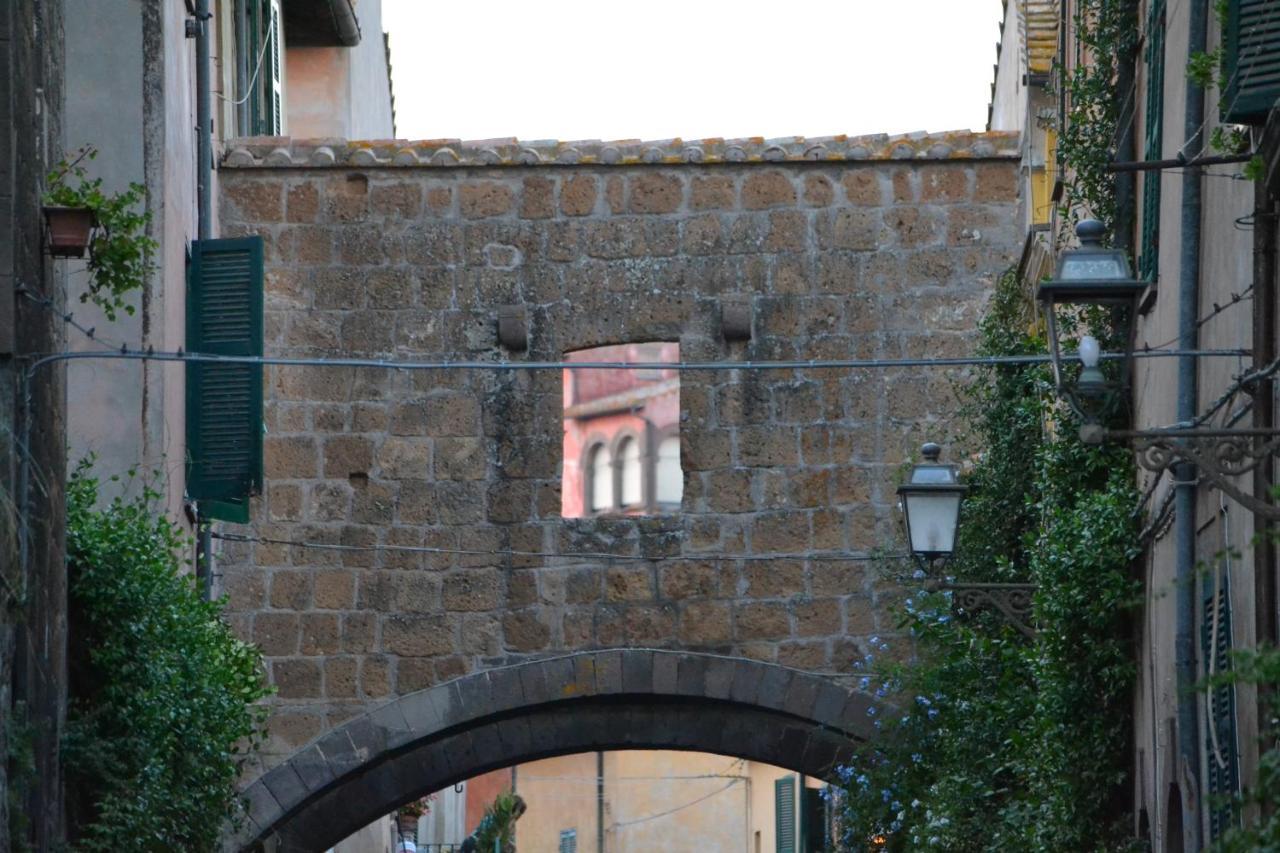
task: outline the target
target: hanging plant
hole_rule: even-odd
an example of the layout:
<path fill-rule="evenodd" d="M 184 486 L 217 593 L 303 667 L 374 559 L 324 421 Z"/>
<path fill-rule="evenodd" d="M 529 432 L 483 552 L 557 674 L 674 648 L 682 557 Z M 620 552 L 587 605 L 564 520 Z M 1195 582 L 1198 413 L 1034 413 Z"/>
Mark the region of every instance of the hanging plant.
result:
<path fill-rule="evenodd" d="M 140 289 L 153 268 L 152 257 L 159 244 L 145 233 L 152 217 L 143 207 L 145 186 L 132 182 L 126 191 L 115 193 L 103 192 L 103 178 L 89 178 L 83 164 L 97 157 L 97 150 L 87 146 L 70 158 L 64 158 L 47 177 L 48 189 L 43 201 L 52 227 L 54 220 L 77 219 L 80 229 L 87 224 L 92 231 L 87 243 L 89 287 L 80 297 L 81 302 L 97 305 L 109 320 L 114 321 L 120 311 L 132 316 L 137 309 L 124 298 L 129 292 Z M 50 247 L 54 253 L 63 252 L 62 256 L 80 256 L 71 252 L 69 242 Z"/>

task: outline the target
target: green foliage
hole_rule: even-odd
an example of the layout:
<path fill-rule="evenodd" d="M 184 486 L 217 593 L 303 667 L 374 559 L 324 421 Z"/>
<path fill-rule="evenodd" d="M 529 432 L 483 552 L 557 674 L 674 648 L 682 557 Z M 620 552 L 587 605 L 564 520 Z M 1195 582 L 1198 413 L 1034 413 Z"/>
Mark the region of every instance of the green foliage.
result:
<path fill-rule="evenodd" d="M 494 801 L 486 810 L 474 834 L 477 850 L 486 853 L 497 850 L 507 853 L 514 850 L 514 840 L 515 824 L 526 808 L 523 799 L 508 789 L 497 795 Z"/>
<path fill-rule="evenodd" d="M 29 820 L 25 800 L 36 774 L 35 752 L 34 747 L 35 731 L 25 702 L 15 702 L 11 714 L 4 723 L 7 727 L 6 735 L 8 779 L 7 801 L 9 845 L 14 851 L 26 851 L 30 849 L 28 841 Z"/>
<path fill-rule="evenodd" d="M 190 543 L 152 506 L 158 495 L 148 488 L 138 499 L 117 498 L 105 508 L 97 509 L 98 485 L 85 461 L 73 473 L 67 491 L 67 555 L 70 579 L 71 624 L 75 627 L 72 652 L 72 699 L 64 745 L 64 760 L 77 823 L 76 847 L 85 851 L 130 850 L 214 850 L 225 820 L 237 816 L 236 782 L 243 760 L 260 740 L 266 709 L 255 703 L 269 692 L 262 683 L 258 650 L 237 640 L 220 618 L 222 603 L 205 601 L 190 577 L 181 573 L 179 554 Z"/>
<path fill-rule="evenodd" d="M 1055 403 L 1047 367 L 994 365 L 970 388 L 966 414 L 981 453 L 966 480 L 973 488 L 964 510 L 958 551 L 946 571 L 962 581 L 1034 582 L 1039 588 L 1033 604 L 1037 638 L 1030 642 L 994 612 L 953 615 L 949 594 L 917 590 L 905 600 L 901 623 L 914 641 L 916 657 L 910 664 L 880 663 L 874 650 L 862 663 L 862 686 L 885 696 L 906 696 L 904 715 L 877 723 L 885 736 L 844 771 L 843 849 L 866 850 L 882 838 L 885 849 L 1075 851 L 1124 849 L 1129 844 L 1116 802 L 1124 800 L 1128 750 L 1130 692 L 1135 675 L 1126 623 L 1138 595 L 1128 567 L 1139 550 L 1133 465 L 1123 450 L 1091 448 L 1077 441 L 1073 422 Z M 1045 343 L 1031 323 L 1025 296 L 1012 273 L 1003 277 L 980 331 L 984 354 L 1008 355 L 1044 352 Z"/>
<path fill-rule="evenodd" d="M 1058 123 L 1058 157 L 1064 179 L 1063 216 L 1068 227 L 1087 215 L 1100 219 L 1110 233 L 1114 227 L 1117 210 L 1115 176 L 1106 170 L 1113 158 L 1125 94 L 1117 90 L 1120 64 L 1133 53 L 1138 37 L 1133 3 L 1128 0 L 1079 0 L 1073 20 L 1073 32 L 1080 49 L 1088 54 L 1091 60 L 1067 69 L 1059 57 L 1057 64 L 1057 85 L 1061 88 L 1062 110 Z"/>
<path fill-rule="evenodd" d="M 142 287 L 152 268 L 151 257 L 159 245 L 145 233 L 152 217 L 149 211 L 137 210 L 145 198 L 145 186 L 133 182 L 125 192 L 111 194 L 103 191 L 101 178 L 90 179 L 81 163 L 96 158 L 96 149 L 84 148 L 74 158 L 62 160 L 47 178 L 49 189 L 44 199 L 47 205 L 93 210 L 97 226 L 89 246 L 88 268 L 91 278 L 88 290 L 81 295 L 81 302 L 91 302 L 101 308 L 108 319 L 114 321 L 120 309 L 131 316 L 136 308 L 125 300 L 125 295 Z"/>
<path fill-rule="evenodd" d="M 1187 74 L 1191 81 L 1200 87 L 1207 89 L 1217 83 L 1218 73 L 1222 66 L 1224 55 L 1223 48 L 1220 46 L 1211 52 L 1196 51 L 1192 53 L 1188 61 Z"/>
<path fill-rule="evenodd" d="M 1201 687 L 1209 690 L 1227 684 L 1248 684 L 1256 687 L 1270 710 L 1261 727 L 1270 733 L 1262 736 L 1256 777 L 1252 786 L 1235 797 L 1235 811 L 1245 816 L 1241 823 L 1225 832 L 1212 849 L 1221 853 L 1250 853 L 1261 850 L 1280 850 L 1280 761 L 1280 742 L 1275 739 L 1275 732 L 1280 731 L 1280 649 L 1272 646 L 1263 646 L 1253 649 L 1237 650 L 1232 653 L 1230 667 L 1211 677 Z"/>

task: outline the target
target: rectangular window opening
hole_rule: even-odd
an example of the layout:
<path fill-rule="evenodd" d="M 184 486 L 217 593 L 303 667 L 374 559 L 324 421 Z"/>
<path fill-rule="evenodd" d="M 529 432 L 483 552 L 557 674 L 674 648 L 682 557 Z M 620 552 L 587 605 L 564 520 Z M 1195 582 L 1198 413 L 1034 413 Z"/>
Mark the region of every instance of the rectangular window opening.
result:
<path fill-rule="evenodd" d="M 651 365 L 644 367 L 567 367 L 563 372 L 563 410 L 562 517 L 571 518 L 600 515 L 646 515 L 679 511 L 683 494 L 683 472 L 680 459 L 679 414 L 679 371 L 659 366 L 679 362 L 678 342 L 648 342 L 611 345 L 565 353 L 565 361 L 572 363 L 621 365 L 628 364 Z"/>

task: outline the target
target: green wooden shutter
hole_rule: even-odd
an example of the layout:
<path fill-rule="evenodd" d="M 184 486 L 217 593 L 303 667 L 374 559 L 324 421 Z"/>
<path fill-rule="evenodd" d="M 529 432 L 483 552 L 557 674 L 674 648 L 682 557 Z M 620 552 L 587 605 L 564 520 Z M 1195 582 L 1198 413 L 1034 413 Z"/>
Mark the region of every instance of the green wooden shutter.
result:
<path fill-rule="evenodd" d="M 1207 803 L 1211 837 L 1216 840 L 1236 823 L 1236 814 L 1231 799 L 1239 790 L 1235 688 L 1228 683 L 1208 690 L 1205 746 L 1208 799 Z M 1202 654 L 1207 676 L 1211 657 L 1214 672 L 1230 670 L 1232 645 L 1232 625 L 1228 576 L 1224 571 L 1220 587 L 1216 591 L 1211 587 L 1204 598 L 1201 630 Z"/>
<path fill-rule="evenodd" d="M 1144 160 L 1160 160 L 1163 155 L 1163 104 L 1166 19 L 1164 0 L 1153 0 L 1149 9 L 1146 31 L 1147 41 L 1145 50 L 1146 84 L 1145 135 Z M 1155 282 L 1158 275 L 1159 234 L 1161 199 L 1161 183 L 1163 172 L 1154 170 L 1143 172 L 1143 210 L 1139 265 L 1140 276 L 1148 282 Z"/>
<path fill-rule="evenodd" d="M 1224 122 L 1263 124 L 1269 111 L 1280 97 L 1280 6 L 1273 0 L 1229 0 L 1227 22 L 1224 34 L 1224 73 L 1226 81 L 1221 94 L 1221 112 Z"/>
<path fill-rule="evenodd" d="M 801 807 L 801 825 L 803 829 L 803 838 L 802 845 L 804 853 L 824 853 L 830 845 L 828 834 L 827 803 L 823 795 L 823 789 L 807 787 L 802 788 Z"/>
<path fill-rule="evenodd" d="M 261 491 L 263 479 L 262 367 L 255 364 L 214 364 L 205 362 L 187 364 L 186 412 L 187 422 L 187 491 L 205 516 L 231 521 L 248 522 L 248 497 Z M 189 271 L 187 305 L 187 350 L 193 353 L 260 357 L 263 353 L 263 246 L 261 237 L 194 241 Z"/>
<path fill-rule="evenodd" d="M 249 15 L 249 65 L 251 77 L 257 71 L 250 100 L 251 134 L 277 136 L 283 133 L 282 18 L 279 0 L 252 0 Z"/>
<path fill-rule="evenodd" d="M 776 849 L 777 853 L 797 853 L 796 838 L 795 789 L 795 779 L 792 775 L 775 780 L 775 809 Z"/>
<path fill-rule="evenodd" d="M 268 128 L 270 135 L 279 136 L 283 134 L 283 92 L 281 59 L 282 47 L 282 18 L 279 0 L 270 0 L 268 13 L 270 26 L 269 47 L 265 60 L 264 77 L 269 71 L 269 87 L 267 92 L 269 121 Z"/>

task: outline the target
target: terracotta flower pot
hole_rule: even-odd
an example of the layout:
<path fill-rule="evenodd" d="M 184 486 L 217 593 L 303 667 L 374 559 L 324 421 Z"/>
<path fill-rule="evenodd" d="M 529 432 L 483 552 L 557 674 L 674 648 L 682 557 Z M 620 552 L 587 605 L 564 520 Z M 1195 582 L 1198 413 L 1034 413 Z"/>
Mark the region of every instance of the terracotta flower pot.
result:
<path fill-rule="evenodd" d="M 416 836 L 418 825 L 418 817 L 409 815 L 397 815 L 396 819 L 398 824 L 398 828 L 401 835 L 411 840 L 416 840 Z"/>
<path fill-rule="evenodd" d="M 54 257 L 83 257 L 90 242 L 91 233 L 96 221 L 96 216 L 91 209 L 48 206 L 43 209 L 47 225 L 47 246 L 49 254 Z"/>

